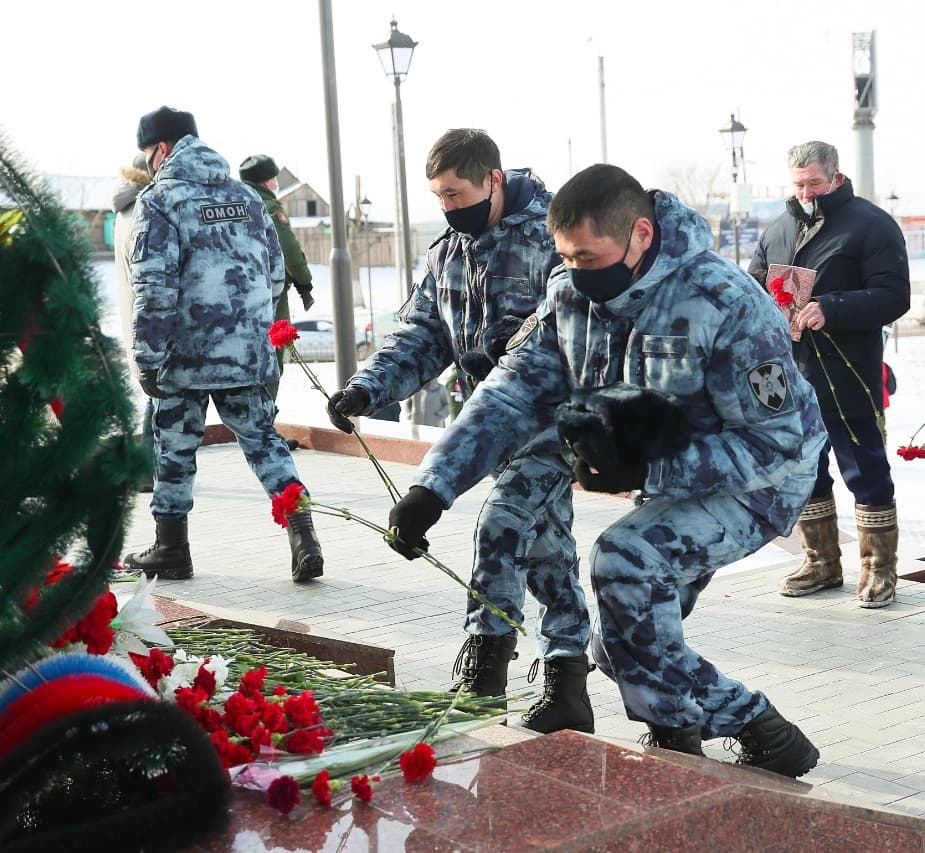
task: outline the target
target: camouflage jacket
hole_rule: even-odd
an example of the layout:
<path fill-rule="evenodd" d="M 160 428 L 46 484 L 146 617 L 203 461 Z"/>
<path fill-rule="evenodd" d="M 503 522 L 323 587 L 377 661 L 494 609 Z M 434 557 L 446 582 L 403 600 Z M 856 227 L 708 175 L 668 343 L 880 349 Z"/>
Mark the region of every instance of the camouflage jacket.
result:
<path fill-rule="evenodd" d="M 560 261 L 552 238 L 545 230 L 545 218 L 551 195 L 530 169 L 505 171 L 506 204 L 521 197 L 526 202 L 476 239 L 448 228 L 428 247 L 424 276 L 401 311 L 402 324 L 349 382 L 364 388 L 371 397 L 370 413 L 393 401 L 408 398 L 457 359 L 459 354 L 480 348 L 482 330 L 506 316 L 529 316 L 545 295 L 548 274 Z"/>
<path fill-rule="evenodd" d="M 193 136 L 184 136 L 160 166 L 153 182 L 138 195 L 131 245 L 132 282 L 135 295 L 133 318 L 134 357 L 139 371 L 158 370 L 158 384 L 169 393 L 189 389 L 230 388 L 270 382 L 278 379 L 278 361 L 266 335 L 273 318 L 273 305 L 283 288 L 284 274 L 282 256 L 274 225 L 257 193 L 229 177 L 228 162 Z"/>
<path fill-rule="evenodd" d="M 669 193 L 654 193 L 660 243 L 652 266 L 626 291 L 603 305 L 591 303 L 572 287 L 569 272 L 562 265 L 552 275 L 546 300 L 512 340 L 498 367 L 482 382 L 455 422 L 427 455 L 412 482 L 435 492 L 448 504 L 487 474 L 494 464 L 543 426 L 554 422 L 555 406 L 569 398 L 573 389 L 603 387 L 623 381 L 660 390 L 683 404 L 695 438 L 685 451 L 649 465 L 644 490 L 645 496 L 678 499 L 734 495 L 782 529 L 792 523 L 792 507 L 777 507 L 777 488 L 801 460 L 817 457 L 826 437 L 813 390 L 797 369 L 791 350 L 789 328 L 772 300 L 748 274 L 711 251 L 712 236 L 708 222 Z"/>
<path fill-rule="evenodd" d="M 300 293 L 304 290 L 310 292 L 312 288 L 312 277 L 300 244 L 290 225 L 290 221 L 283 207 L 271 190 L 259 184 L 243 181 L 259 194 L 276 228 L 277 234 L 283 254 L 287 284 L 294 283 Z"/>

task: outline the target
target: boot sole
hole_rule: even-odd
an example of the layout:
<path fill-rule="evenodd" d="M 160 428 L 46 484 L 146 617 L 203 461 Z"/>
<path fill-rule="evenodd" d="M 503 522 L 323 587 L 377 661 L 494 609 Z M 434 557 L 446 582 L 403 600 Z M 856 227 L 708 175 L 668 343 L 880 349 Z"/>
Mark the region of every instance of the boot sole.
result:
<path fill-rule="evenodd" d="M 812 594 L 821 590 L 839 588 L 844 585 L 844 578 L 825 582 L 816 586 L 804 589 L 795 589 L 787 588 L 778 590 L 781 595 L 785 597 L 801 597 Z"/>
<path fill-rule="evenodd" d="M 859 607 L 866 609 L 877 609 L 885 607 L 891 604 L 895 601 L 895 591 L 889 598 L 881 601 L 868 601 L 859 599 L 858 602 Z"/>
<path fill-rule="evenodd" d="M 810 752 L 806 753 L 801 760 L 795 767 L 790 766 L 784 767 L 775 766 L 775 761 L 769 761 L 767 764 L 742 762 L 739 766 L 749 767 L 763 770 L 787 777 L 796 779 L 804 775 L 814 768 L 817 764 L 820 756 L 818 749 L 810 744 Z"/>
<path fill-rule="evenodd" d="M 292 570 L 292 578 L 293 582 L 298 584 L 305 583 L 313 579 L 323 576 L 323 557 L 319 555 L 316 557 L 309 557 L 304 560 L 299 568 Z"/>
<path fill-rule="evenodd" d="M 155 577 L 162 580 L 185 580 L 193 578 L 193 570 L 191 567 L 188 571 L 174 572 L 160 572 L 156 570 L 152 571 L 142 570 L 132 570 L 135 571 L 143 571 L 145 577 L 149 579 Z"/>

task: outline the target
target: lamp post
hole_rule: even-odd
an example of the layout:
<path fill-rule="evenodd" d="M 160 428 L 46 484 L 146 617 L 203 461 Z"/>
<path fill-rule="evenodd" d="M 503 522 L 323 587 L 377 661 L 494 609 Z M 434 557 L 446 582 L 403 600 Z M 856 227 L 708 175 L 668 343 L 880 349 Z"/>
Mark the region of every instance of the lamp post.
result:
<path fill-rule="evenodd" d="M 741 162 L 744 176 L 744 161 L 743 144 L 746 127 L 731 113 L 728 127 L 721 127 L 719 131 L 732 156 L 732 185 L 730 195 L 730 214 L 733 222 L 735 261 L 738 266 L 741 260 L 739 234 L 739 217 L 742 210 L 742 200 L 740 196 L 740 186 L 737 182 L 739 166 Z M 744 181 L 741 188 L 744 189 Z"/>
<path fill-rule="evenodd" d="M 892 218 L 896 219 L 896 204 L 899 200 L 899 196 L 894 192 L 896 191 L 891 191 L 891 194 L 887 198 L 889 205 L 890 213 Z"/>
<path fill-rule="evenodd" d="M 386 75 L 392 77 L 395 89 L 395 140 L 402 237 L 402 250 L 404 270 L 404 300 L 411 296 L 412 285 L 412 256 L 406 180 L 402 113 L 400 94 L 400 86 L 403 77 L 407 76 L 414 50 L 418 43 L 397 29 L 397 23 L 394 19 L 390 22 L 391 30 L 389 40 L 373 45 Z"/>
<path fill-rule="evenodd" d="M 371 207 L 371 202 L 365 195 L 359 204 L 362 212 L 366 243 L 368 289 L 370 344 L 371 348 L 375 348 L 374 322 L 372 290 L 371 267 L 371 254 L 370 239 L 369 214 Z"/>

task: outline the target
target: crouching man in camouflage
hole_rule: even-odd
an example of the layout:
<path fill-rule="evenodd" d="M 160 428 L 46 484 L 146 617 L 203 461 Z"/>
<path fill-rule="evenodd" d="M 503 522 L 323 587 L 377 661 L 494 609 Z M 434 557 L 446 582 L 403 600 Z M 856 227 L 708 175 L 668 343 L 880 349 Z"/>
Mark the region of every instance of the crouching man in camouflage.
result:
<path fill-rule="evenodd" d="M 134 355 L 142 388 L 154 401 L 153 428 L 157 468 L 151 506 L 156 526 L 156 541 L 148 550 L 124 558 L 125 568 L 170 580 L 193 577 L 187 526 L 196 469 L 195 455 L 201 441 L 210 397 L 224 424 L 236 435 L 237 443 L 269 496 L 300 480 L 288 446 L 273 426 L 274 406 L 265 386 L 279 378 L 276 355 L 267 337 L 275 301 L 283 290 L 284 267 L 274 225 L 256 191 L 230 178 L 228 162 L 200 141 L 192 114 L 164 107 L 141 117 L 136 137 L 154 181 L 138 195 L 130 259 L 135 300 L 133 319 Z M 323 557 L 308 510 L 290 516 L 289 532 L 293 581 L 302 582 L 322 575 Z"/>
<path fill-rule="evenodd" d="M 647 723 L 651 744 L 702 756 L 701 740 L 727 736 L 740 740 L 739 762 L 796 778 L 815 766 L 819 753 L 798 728 L 783 718 L 765 696 L 727 677 L 685 643 L 682 622 L 717 569 L 750 554 L 792 528 L 810 494 L 825 434 L 815 396 L 793 362 L 788 327 L 770 299 L 745 272 L 713 253 L 709 223 L 668 192 L 646 192 L 632 176 L 612 165 L 595 165 L 570 178 L 551 202 L 546 223 L 564 263 L 551 275 L 546 299 L 508 343 L 507 351 L 418 469 L 408 495 L 393 508 L 389 521 L 402 539 L 393 546 L 407 555 L 450 504 L 538 429 L 555 422 L 575 453 L 575 473 L 585 488 L 617 493 L 639 490 L 639 505 L 600 534 L 591 552 L 591 577 L 600 612 L 590 646 L 597 664 L 619 687 L 629 718 Z"/>

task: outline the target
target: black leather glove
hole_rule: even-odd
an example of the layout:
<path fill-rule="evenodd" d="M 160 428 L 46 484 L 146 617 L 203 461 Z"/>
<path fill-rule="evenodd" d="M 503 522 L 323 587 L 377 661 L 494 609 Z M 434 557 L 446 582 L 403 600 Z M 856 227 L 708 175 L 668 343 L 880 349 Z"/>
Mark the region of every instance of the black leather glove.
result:
<path fill-rule="evenodd" d="M 571 399 L 557 407 L 556 417 L 559 433 L 564 442 L 573 448 L 580 442 L 584 461 L 594 469 L 608 471 L 616 465 L 634 466 L 678 453 L 690 444 L 691 438 L 688 420 L 680 404 L 660 392 L 626 383 L 607 387 L 576 391 Z"/>
<path fill-rule="evenodd" d="M 166 399 L 169 395 L 165 393 L 158 387 L 157 380 L 158 370 L 153 370 L 141 371 L 139 374 L 139 384 L 146 395 L 152 398 L 161 399 Z"/>
<path fill-rule="evenodd" d="M 397 539 L 389 543 L 391 548 L 409 560 L 421 556 L 413 552 L 415 548 L 426 550 L 430 547 L 424 535 L 439 519 L 444 509 L 441 499 L 434 493 L 424 487 L 412 486 L 406 496 L 393 506 L 389 514 L 389 529 L 397 528 Z"/>
<path fill-rule="evenodd" d="M 332 394 L 327 404 L 327 413 L 332 424 L 338 429 L 349 434 L 353 433 L 355 427 L 347 418 L 360 415 L 367 411 L 370 404 L 369 394 L 362 388 L 358 386 L 348 386 L 347 388 L 339 390 Z"/>
<path fill-rule="evenodd" d="M 315 301 L 312 295 L 312 290 L 311 285 L 306 285 L 308 286 L 297 287 L 297 291 L 301 299 L 305 311 L 310 310 L 314 304 Z"/>
<path fill-rule="evenodd" d="M 628 492 L 640 489 L 644 486 L 647 472 L 647 463 L 642 461 L 626 464 L 613 460 L 610 464 L 600 467 L 591 464 L 583 457 L 586 450 L 580 441 L 571 446 L 577 457 L 573 469 L 576 479 L 585 490 L 614 493 Z"/>

